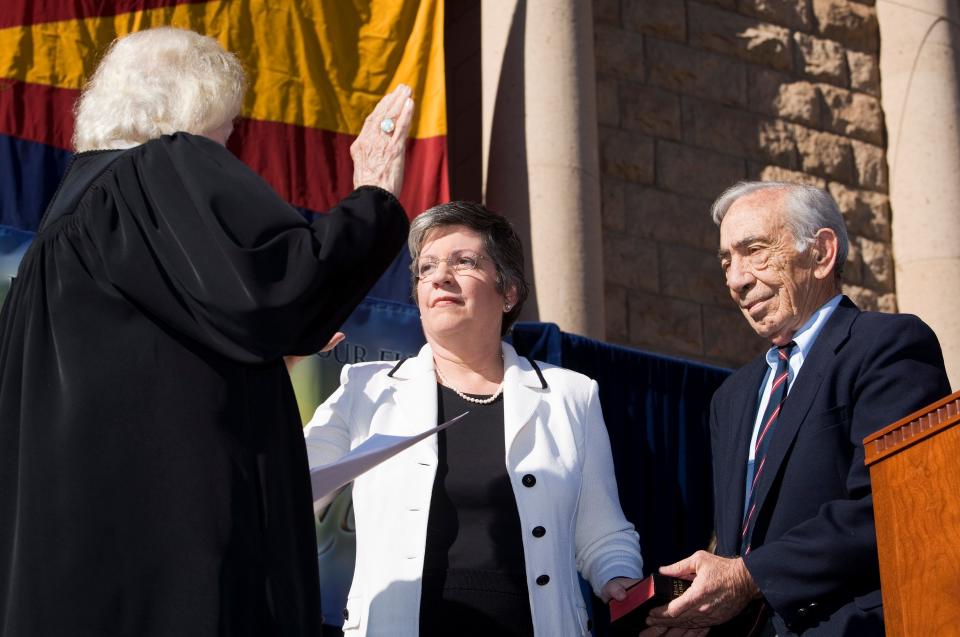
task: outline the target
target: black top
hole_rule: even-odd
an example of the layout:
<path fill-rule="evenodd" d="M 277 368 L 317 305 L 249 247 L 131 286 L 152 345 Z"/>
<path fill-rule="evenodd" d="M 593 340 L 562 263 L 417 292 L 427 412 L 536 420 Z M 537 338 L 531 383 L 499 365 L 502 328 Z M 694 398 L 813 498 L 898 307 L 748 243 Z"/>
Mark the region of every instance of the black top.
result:
<path fill-rule="evenodd" d="M 281 356 L 318 351 L 402 247 L 408 223 L 394 196 L 375 187 L 355 190 L 330 214 L 309 223 L 225 148 L 205 138 L 177 133 L 128 150 L 77 154 L 21 264 L 0 319 L 0 636 L 9 637 L 49 635 L 230 636 L 318 635 L 319 596 L 308 465 L 298 412 Z"/>
<path fill-rule="evenodd" d="M 520 521 L 515 499 L 505 466 L 503 396 L 490 404 L 480 405 L 465 401 L 450 389 L 440 386 L 438 398 L 438 423 L 466 411 L 470 412 L 459 424 L 438 434 L 438 466 L 433 489 L 427 532 L 420 620 L 420 635 L 533 635 L 527 587 Z"/>

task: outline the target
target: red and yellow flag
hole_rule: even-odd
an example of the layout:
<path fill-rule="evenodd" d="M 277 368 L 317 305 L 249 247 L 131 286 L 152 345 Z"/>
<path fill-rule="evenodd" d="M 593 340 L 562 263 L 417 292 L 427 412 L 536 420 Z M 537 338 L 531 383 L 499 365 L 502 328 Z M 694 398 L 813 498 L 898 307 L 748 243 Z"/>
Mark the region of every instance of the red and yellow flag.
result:
<path fill-rule="evenodd" d="M 79 92 L 109 44 L 126 33 L 162 25 L 185 27 L 215 38 L 239 57 L 247 70 L 250 87 L 229 147 L 272 185 L 291 204 L 312 211 L 323 211 L 352 189 L 352 163 L 347 150 L 378 99 L 399 83 L 411 85 L 417 106 L 408 150 L 405 186 L 400 198 L 411 217 L 448 196 L 443 28 L 443 0 L 314 0 L 307 2 L 272 0 L 43 0 L 4 0 L 0 15 L 0 137 L 11 137 L 22 156 L 31 154 L 20 146 L 35 143 L 69 151 L 73 127 L 72 109 Z M 0 225 L 13 218 L 0 208 Z M 25 173 L 21 187 L 29 188 L 31 175 Z M 4 196 L 0 207 L 14 205 Z"/>

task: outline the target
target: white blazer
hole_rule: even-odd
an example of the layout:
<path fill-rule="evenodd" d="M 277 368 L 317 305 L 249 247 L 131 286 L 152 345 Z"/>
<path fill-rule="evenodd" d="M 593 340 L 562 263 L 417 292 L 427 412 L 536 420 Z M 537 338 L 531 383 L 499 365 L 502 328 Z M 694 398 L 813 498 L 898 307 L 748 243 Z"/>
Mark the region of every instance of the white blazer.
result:
<path fill-rule="evenodd" d="M 595 381 L 573 371 L 520 358 L 510 345 L 503 343 L 505 463 L 519 511 L 532 620 L 538 637 L 589 636 L 587 613 L 576 573 L 579 569 L 598 595 L 604 584 L 616 576 L 640 577 L 642 565 L 637 533 L 624 516 L 618 498 L 611 453 Z M 357 546 L 356 565 L 344 615 L 345 635 L 417 637 L 426 531 L 438 455 L 436 436 L 429 437 L 354 480 L 353 495 Z M 431 348 L 426 344 L 416 357 L 402 362 L 373 362 L 344 366 L 340 388 L 317 409 L 305 432 L 311 468 L 333 461 L 374 433 L 412 435 L 437 424 L 437 389 Z M 538 539 L 529 531 L 543 525 L 547 533 Z"/>

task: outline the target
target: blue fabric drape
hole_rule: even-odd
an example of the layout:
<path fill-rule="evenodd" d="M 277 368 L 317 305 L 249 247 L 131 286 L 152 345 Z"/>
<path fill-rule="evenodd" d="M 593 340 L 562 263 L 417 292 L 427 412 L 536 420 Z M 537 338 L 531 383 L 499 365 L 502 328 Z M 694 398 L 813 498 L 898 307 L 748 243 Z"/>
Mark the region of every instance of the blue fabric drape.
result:
<path fill-rule="evenodd" d="M 37 230 L 41 217 L 72 157 L 68 151 L 34 142 L 0 134 L 0 226 L 5 226 L 16 230 L 33 232 Z"/>
<path fill-rule="evenodd" d="M 604 415 L 611 441 L 622 505 L 627 516 L 638 527 L 646 570 L 675 561 L 708 544 L 712 531 L 712 497 L 709 422 L 709 402 L 714 391 L 729 374 L 728 370 L 616 346 L 561 332 L 554 325 L 523 323 L 514 328 L 513 343 L 520 353 L 584 373 L 598 381 Z"/>
<path fill-rule="evenodd" d="M 621 503 L 628 519 L 634 523 L 639 533 L 645 572 L 650 573 L 660 566 L 674 562 L 709 544 L 713 528 L 713 502 L 709 420 L 710 400 L 715 390 L 729 374 L 728 370 L 616 346 L 561 332 L 554 324 L 521 323 L 513 330 L 513 344 L 521 354 L 568 368 L 590 376 L 598 382 L 602 407 L 611 443 Z M 606 635 L 606 610 L 595 600 L 595 635 Z"/>

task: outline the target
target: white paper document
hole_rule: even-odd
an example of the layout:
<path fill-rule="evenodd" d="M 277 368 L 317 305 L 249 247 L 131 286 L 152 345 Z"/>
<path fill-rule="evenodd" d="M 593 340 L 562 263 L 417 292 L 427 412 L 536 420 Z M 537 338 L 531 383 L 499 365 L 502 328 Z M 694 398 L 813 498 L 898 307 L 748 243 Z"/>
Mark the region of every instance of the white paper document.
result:
<path fill-rule="evenodd" d="M 450 426 L 470 412 L 465 412 L 435 427 L 412 436 L 404 436 L 380 434 L 374 434 L 336 461 L 311 469 L 311 481 L 314 500 L 318 500 L 347 484 L 363 473 L 416 443 Z"/>

